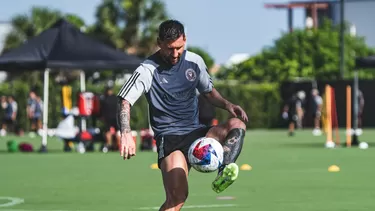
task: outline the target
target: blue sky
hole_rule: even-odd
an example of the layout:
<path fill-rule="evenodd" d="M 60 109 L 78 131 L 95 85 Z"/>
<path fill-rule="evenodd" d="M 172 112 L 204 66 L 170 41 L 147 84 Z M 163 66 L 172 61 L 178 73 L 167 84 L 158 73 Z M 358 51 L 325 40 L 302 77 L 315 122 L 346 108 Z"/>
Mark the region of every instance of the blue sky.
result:
<path fill-rule="evenodd" d="M 285 10 L 264 9 L 264 3 L 283 3 L 288 1 L 282 0 L 272 0 L 268 1 L 260 0 L 237 0 L 233 1 L 221 0 L 163 0 L 166 4 L 170 17 L 177 19 L 183 22 L 187 28 L 188 44 L 201 47 L 207 50 L 214 58 L 216 63 L 222 64 L 227 61 L 232 54 L 239 53 L 245 53 L 254 54 L 260 51 L 264 47 L 272 44 L 274 39 L 280 36 L 282 31 L 287 31 L 287 15 Z M 89 24 L 95 22 L 95 8 L 102 0 L 14 0 L 10 1 L 2 1 L 0 9 L 0 21 L 6 21 L 11 19 L 13 15 L 27 13 L 31 6 L 46 6 L 57 9 L 69 13 L 74 13 L 80 16 Z M 303 19 L 304 13 L 301 9 L 294 12 L 294 24 L 299 27 L 303 25 Z"/>

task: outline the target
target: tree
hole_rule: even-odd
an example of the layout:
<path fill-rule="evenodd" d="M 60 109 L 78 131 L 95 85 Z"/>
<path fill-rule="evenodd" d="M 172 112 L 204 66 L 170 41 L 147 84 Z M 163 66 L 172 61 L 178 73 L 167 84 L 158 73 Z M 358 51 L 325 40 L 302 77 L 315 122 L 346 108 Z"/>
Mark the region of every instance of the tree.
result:
<path fill-rule="evenodd" d="M 96 14 L 97 20 L 95 26 L 90 31 L 99 38 L 109 44 L 117 48 L 142 57 L 145 57 L 152 53 L 157 48 L 156 44 L 156 40 L 158 33 L 158 25 L 163 21 L 167 19 L 167 13 L 165 8 L 165 4 L 161 1 L 155 0 L 104 0 L 97 8 Z"/>
<path fill-rule="evenodd" d="M 71 23 L 79 28 L 85 25 L 83 19 L 73 14 L 63 14 L 58 10 L 50 9 L 46 7 L 32 7 L 30 13 L 30 14 L 21 15 L 17 15 L 11 19 L 12 31 L 6 36 L 4 46 L 4 51 L 17 47 L 22 43 L 27 40 L 39 34 L 48 28 L 53 24 L 60 18 L 64 17 Z"/>
<path fill-rule="evenodd" d="M 201 56 L 205 62 L 209 70 L 214 64 L 214 60 L 209 53 L 202 49 L 203 48 L 196 47 L 192 46 L 194 47 L 189 47 L 186 49 L 197 54 Z"/>
<path fill-rule="evenodd" d="M 262 52 L 235 66 L 221 70 L 217 77 L 224 79 L 232 79 L 262 81 L 277 81 L 288 80 L 298 78 L 311 78 L 328 80 L 333 79 L 337 79 L 339 75 L 339 28 L 332 25 L 330 21 L 326 21 L 319 29 L 305 30 L 296 30 L 293 32 L 283 34 L 279 39 L 275 41 L 274 46 L 262 50 Z M 369 48 L 362 37 L 354 37 L 346 32 L 345 37 L 345 78 L 351 77 L 355 64 L 355 56 L 367 56 L 375 51 Z M 361 77 L 371 78 L 375 78 L 375 71 L 362 70 Z"/>
<path fill-rule="evenodd" d="M 29 14 L 17 15 L 11 19 L 12 31 L 6 35 L 5 39 L 3 52 L 7 51 L 20 45 L 25 41 L 34 37 L 38 35 L 42 32 L 47 29 L 59 19 L 61 18 L 65 18 L 74 25 L 79 28 L 85 25 L 83 19 L 76 15 L 72 14 L 64 14 L 58 10 L 52 9 L 45 7 L 32 7 Z M 21 74 L 17 73 L 13 74 L 9 73 L 7 79 L 11 81 L 16 78 L 28 83 L 30 87 L 41 86 L 42 76 L 40 72 L 27 73 Z"/>

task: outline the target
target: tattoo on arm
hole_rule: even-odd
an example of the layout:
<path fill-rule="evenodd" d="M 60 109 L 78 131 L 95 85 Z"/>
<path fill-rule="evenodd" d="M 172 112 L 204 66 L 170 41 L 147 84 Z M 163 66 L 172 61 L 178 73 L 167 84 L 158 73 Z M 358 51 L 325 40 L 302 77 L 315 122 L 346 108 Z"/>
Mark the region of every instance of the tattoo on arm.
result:
<path fill-rule="evenodd" d="M 121 134 L 127 133 L 131 132 L 130 125 L 130 106 L 129 102 L 123 99 L 119 99 L 118 104 L 118 111 L 117 113 L 118 123 L 120 130 Z"/>

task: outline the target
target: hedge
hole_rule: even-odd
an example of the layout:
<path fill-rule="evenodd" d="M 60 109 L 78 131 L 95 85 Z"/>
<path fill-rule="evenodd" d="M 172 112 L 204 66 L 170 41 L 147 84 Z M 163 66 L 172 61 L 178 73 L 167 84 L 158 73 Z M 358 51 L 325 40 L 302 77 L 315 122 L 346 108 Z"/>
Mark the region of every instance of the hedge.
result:
<path fill-rule="evenodd" d="M 279 88 L 278 84 L 274 83 L 248 84 L 226 84 L 222 83 L 214 85 L 216 88 L 222 95 L 224 97 L 233 103 L 240 105 L 246 112 L 249 118 L 249 122 L 247 124 L 247 128 L 267 128 L 276 127 L 279 121 L 280 107 L 280 99 Z M 225 121 L 229 116 L 228 112 L 221 109 L 217 109 L 217 119 L 221 122 Z"/>
<path fill-rule="evenodd" d="M 248 128 L 268 128 L 277 126 L 279 120 L 280 100 L 279 88 L 278 84 L 269 83 L 253 84 L 233 84 L 220 82 L 215 84 L 216 89 L 226 98 L 236 104 L 241 105 L 247 113 L 249 117 Z M 30 127 L 26 117 L 26 107 L 29 89 L 29 86 L 21 81 L 15 81 L 11 84 L 7 83 L 0 84 L 0 93 L 3 95 L 14 95 L 18 104 L 19 111 L 17 121 L 20 127 L 27 131 Z M 50 79 L 49 96 L 49 127 L 56 127 L 61 119 L 61 86 L 54 81 Z M 137 130 L 148 127 L 148 120 L 147 103 L 146 99 L 143 95 L 132 108 L 131 119 L 132 128 Z M 87 90 L 99 94 L 103 93 L 104 85 L 100 84 L 92 84 L 87 82 Z M 221 109 L 217 109 L 216 112 L 219 122 L 225 121 L 229 116 L 227 112 Z M 79 82 L 77 81 L 72 84 L 73 105 L 76 105 L 76 97 L 79 90 Z M 117 92 L 120 86 L 116 86 L 113 91 Z M 42 90 L 41 84 L 39 84 L 39 94 Z M 98 126 L 102 126 L 102 122 L 98 121 Z M 91 124 L 90 120 L 87 124 Z"/>

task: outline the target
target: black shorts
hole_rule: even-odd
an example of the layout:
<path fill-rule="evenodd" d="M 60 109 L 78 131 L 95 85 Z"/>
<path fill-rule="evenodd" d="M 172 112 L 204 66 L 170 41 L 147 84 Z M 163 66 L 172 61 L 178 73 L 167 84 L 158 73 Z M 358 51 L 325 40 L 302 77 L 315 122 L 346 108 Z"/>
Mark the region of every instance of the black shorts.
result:
<path fill-rule="evenodd" d="M 312 115 L 313 119 L 314 119 L 322 117 L 321 116 L 321 112 L 320 114 L 316 111 L 317 112 L 313 112 L 313 117 Z"/>
<path fill-rule="evenodd" d="M 159 137 L 156 140 L 158 156 L 158 167 L 160 168 L 162 160 L 166 157 L 173 152 L 177 150 L 180 150 L 184 155 L 189 168 L 190 168 L 190 165 L 188 161 L 188 152 L 190 147 L 193 142 L 199 138 L 206 136 L 207 133 L 211 127 L 212 126 L 207 126 L 209 127 L 205 127 L 199 128 L 185 135 L 167 135 Z"/>
<path fill-rule="evenodd" d="M 15 122 L 13 119 L 4 117 L 2 123 L 9 126 L 13 125 Z"/>
<path fill-rule="evenodd" d="M 110 119 L 106 119 L 105 122 L 105 132 L 111 131 L 109 130 L 113 127 L 114 128 L 116 132 L 120 130 L 119 129 L 117 122 L 117 119 L 116 118 L 112 118 Z"/>
<path fill-rule="evenodd" d="M 296 113 L 289 113 L 288 116 L 288 123 L 296 123 L 298 119 L 298 117 Z"/>

